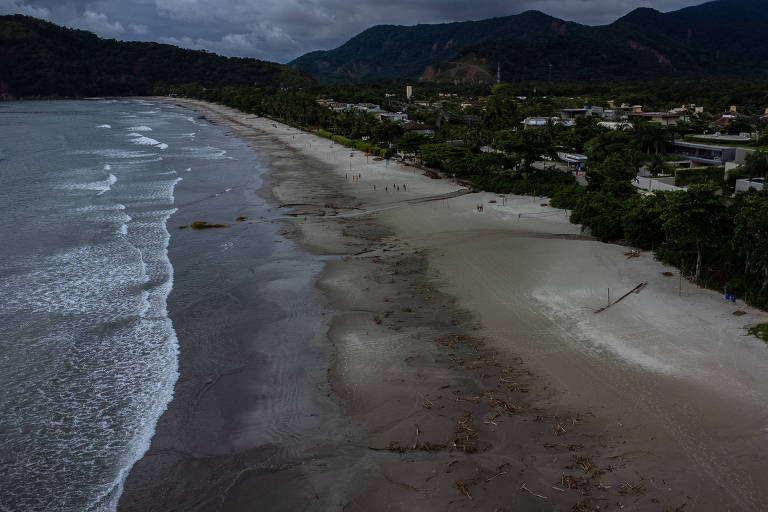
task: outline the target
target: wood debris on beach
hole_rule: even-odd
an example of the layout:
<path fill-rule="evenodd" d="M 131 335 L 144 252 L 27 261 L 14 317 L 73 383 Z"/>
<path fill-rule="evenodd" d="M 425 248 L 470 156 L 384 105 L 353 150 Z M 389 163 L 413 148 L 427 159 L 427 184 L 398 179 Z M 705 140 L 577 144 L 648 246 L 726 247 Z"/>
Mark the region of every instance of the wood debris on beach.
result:
<path fill-rule="evenodd" d="M 648 284 L 645 282 L 641 282 L 628 292 L 623 295 L 613 302 L 605 306 L 600 308 L 595 311 L 596 314 L 604 311 L 621 301 L 628 296 L 633 293 L 637 293 Z"/>

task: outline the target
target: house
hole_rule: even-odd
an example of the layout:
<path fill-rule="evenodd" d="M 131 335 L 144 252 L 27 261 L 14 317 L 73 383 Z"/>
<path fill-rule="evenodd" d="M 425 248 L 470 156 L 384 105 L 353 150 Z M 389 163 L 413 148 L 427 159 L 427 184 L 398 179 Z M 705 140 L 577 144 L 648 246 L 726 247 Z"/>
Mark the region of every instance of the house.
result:
<path fill-rule="evenodd" d="M 549 121 L 553 124 L 560 124 L 566 126 L 571 126 L 573 122 L 562 122 L 559 118 L 555 117 L 550 118 L 544 117 L 527 117 L 520 123 L 524 125 L 524 129 L 548 126 L 547 125 Z"/>
<path fill-rule="evenodd" d="M 560 160 L 566 163 L 569 169 L 584 170 L 586 166 L 587 156 L 585 155 L 573 153 L 558 152 L 557 154 Z"/>
<path fill-rule="evenodd" d="M 586 117 L 592 115 L 588 106 L 583 108 L 567 108 L 560 111 L 560 115 L 561 119 L 566 120 L 574 120 L 579 117 Z"/>
<path fill-rule="evenodd" d="M 428 136 L 432 136 L 435 134 L 435 130 L 427 124 L 422 123 L 410 122 L 406 123 L 408 124 L 402 124 L 403 129 L 406 131 Z"/>
<path fill-rule="evenodd" d="M 353 106 L 352 104 L 346 103 L 336 102 L 332 102 L 327 106 L 333 110 L 337 112 L 347 110 L 351 110 Z"/>
<path fill-rule="evenodd" d="M 734 115 L 728 114 L 724 114 L 717 120 L 713 123 L 714 125 L 723 128 L 727 128 L 735 117 Z"/>
<path fill-rule="evenodd" d="M 560 115 L 561 119 L 566 120 L 574 120 L 579 117 L 603 116 L 604 111 L 603 107 L 596 107 L 586 106 L 582 108 L 568 108 L 561 110 Z"/>
<path fill-rule="evenodd" d="M 601 121 L 596 124 L 601 127 L 613 130 L 623 130 L 632 129 L 633 127 L 632 123 L 626 122 Z"/>
<path fill-rule="evenodd" d="M 394 113 L 390 112 L 382 112 L 378 114 L 379 119 L 382 120 L 387 119 L 393 122 L 407 121 L 408 119 L 407 114 L 402 112 L 398 112 Z"/>
<path fill-rule="evenodd" d="M 377 105 L 370 103 L 361 103 L 354 105 L 355 110 L 371 113 L 380 113 L 384 111 Z"/>
<path fill-rule="evenodd" d="M 730 162 L 734 162 L 737 157 L 737 148 L 680 141 L 674 141 L 673 146 L 673 152 L 677 155 L 689 160 L 696 164 L 715 166 L 723 166 Z"/>
<path fill-rule="evenodd" d="M 656 122 L 668 126 L 677 124 L 683 116 L 681 113 L 669 112 L 650 112 L 634 111 L 629 113 L 628 114 L 628 118 L 632 121 L 646 120 L 652 122 Z"/>

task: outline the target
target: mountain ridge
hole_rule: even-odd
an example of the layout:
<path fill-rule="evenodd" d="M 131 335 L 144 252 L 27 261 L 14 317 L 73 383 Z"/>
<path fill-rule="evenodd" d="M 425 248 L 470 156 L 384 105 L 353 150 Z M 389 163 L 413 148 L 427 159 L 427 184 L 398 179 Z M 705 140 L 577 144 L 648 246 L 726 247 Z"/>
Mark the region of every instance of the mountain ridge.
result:
<path fill-rule="evenodd" d="M 571 74 L 586 75 L 576 67 L 577 63 L 588 63 L 593 69 L 592 79 L 698 78 L 706 76 L 760 78 L 768 77 L 768 44 L 762 36 L 768 29 L 768 11 L 761 0 L 715 0 L 665 13 L 646 7 L 638 7 L 608 25 L 591 26 L 563 20 L 538 11 L 528 11 L 515 15 L 473 21 L 411 26 L 379 25 L 365 30 L 336 49 L 310 52 L 290 62 L 291 66 L 306 72 L 321 81 L 421 80 L 434 81 L 452 81 L 458 79 L 469 81 L 493 81 L 497 63 L 510 70 L 511 66 L 522 71 L 516 74 L 520 80 L 549 80 L 549 71 L 542 73 L 534 57 L 557 63 L 563 77 Z M 435 49 L 447 41 L 454 43 L 449 48 Z M 458 30 L 465 34 L 461 39 L 453 37 Z"/>
<path fill-rule="evenodd" d="M 53 23 L 24 15 L 0 15 L 0 98 L 25 97 L 76 97 L 102 95 L 147 95 L 155 93 L 158 86 L 178 85 L 196 83 L 203 87 L 217 87 L 229 85 L 308 85 L 314 82 L 308 75 L 284 65 L 260 60 L 223 57 L 204 51 L 190 50 L 153 42 L 123 42 L 112 39 L 103 39 L 90 32 L 62 27 Z"/>

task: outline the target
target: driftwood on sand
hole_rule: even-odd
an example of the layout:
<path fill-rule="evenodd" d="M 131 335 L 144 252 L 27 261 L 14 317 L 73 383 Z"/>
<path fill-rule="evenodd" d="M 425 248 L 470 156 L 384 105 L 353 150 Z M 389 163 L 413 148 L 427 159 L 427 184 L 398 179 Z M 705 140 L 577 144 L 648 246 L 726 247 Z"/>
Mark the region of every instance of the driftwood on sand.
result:
<path fill-rule="evenodd" d="M 645 282 L 641 282 L 631 290 L 623 295 L 613 302 L 603 307 L 596 310 L 595 314 L 599 313 L 605 310 L 619 302 L 632 293 L 637 293 L 648 284 Z"/>

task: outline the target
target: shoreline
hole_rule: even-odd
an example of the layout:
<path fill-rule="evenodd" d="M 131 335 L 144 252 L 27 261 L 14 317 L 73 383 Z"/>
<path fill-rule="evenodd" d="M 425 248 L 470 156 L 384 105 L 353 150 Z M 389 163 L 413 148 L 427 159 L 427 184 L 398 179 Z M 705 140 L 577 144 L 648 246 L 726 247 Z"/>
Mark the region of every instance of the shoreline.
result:
<path fill-rule="evenodd" d="M 316 284 L 333 308 L 327 338 L 334 348 L 327 368 L 331 389 L 353 442 L 341 457 L 325 455 L 326 467 L 308 470 L 305 487 L 349 510 L 384 508 L 434 510 L 500 507 L 541 508 L 581 506 L 580 510 L 619 508 L 618 504 L 655 508 L 717 503 L 753 510 L 761 497 L 753 485 L 723 475 L 692 451 L 703 448 L 694 438 L 680 448 L 682 422 L 652 392 L 638 392 L 641 399 L 630 407 L 621 405 L 638 385 L 679 393 L 702 386 L 691 379 L 678 389 L 680 377 L 662 364 L 663 357 L 614 334 L 614 341 L 596 342 L 624 325 L 653 313 L 664 328 L 675 329 L 675 315 L 685 309 L 672 302 L 660 268 L 647 254 L 625 261 L 621 248 L 587 240 L 568 220 L 535 198 L 509 197 L 501 207 L 495 194 L 465 194 L 448 181 L 428 179 L 415 169 L 366 159 L 358 152 L 275 122 L 216 105 L 176 98 L 168 101 L 195 110 L 208 120 L 223 125 L 256 149 L 272 149 L 266 186 L 282 206 L 285 234 L 325 263 Z M 649 282 L 648 288 L 600 315 L 584 314 L 577 302 L 597 309 L 604 301 L 597 286 L 584 286 L 590 279 L 626 292 L 638 278 Z M 256 472 L 247 484 L 261 490 L 266 480 L 278 490 L 297 489 L 289 475 L 277 477 Z M 703 309 L 715 307 L 711 293 L 689 287 L 686 298 Z M 708 470 L 703 476 L 680 474 L 693 467 Z M 744 307 L 751 322 L 767 315 Z M 664 460 L 671 452 L 680 457 L 675 466 Z M 242 481 L 236 482 L 243 495 L 253 496 Z M 485 205 L 485 213 L 472 212 L 478 201 Z M 273 509 L 289 509 L 276 497 Z M 611 373 L 599 369 L 604 360 L 611 364 Z M 718 479 L 733 492 L 712 486 Z M 709 446 L 704 446 L 707 457 L 718 459 Z M 569 261 L 565 265 L 557 255 L 565 251 Z M 329 490 L 316 483 L 335 481 Z M 563 346 L 564 339 L 579 347 Z M 316 503 L 309 508 L 328 509 Z"/>

